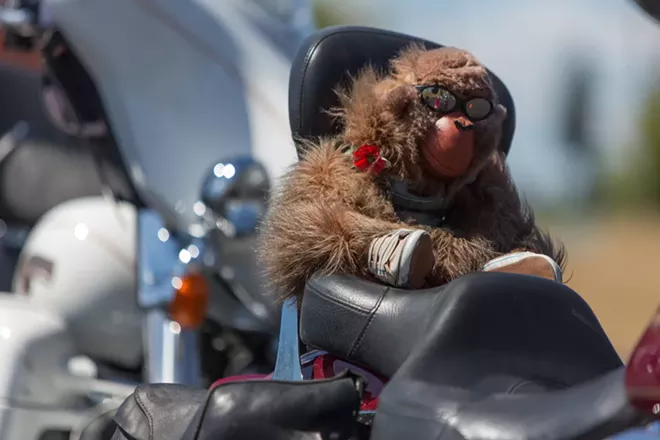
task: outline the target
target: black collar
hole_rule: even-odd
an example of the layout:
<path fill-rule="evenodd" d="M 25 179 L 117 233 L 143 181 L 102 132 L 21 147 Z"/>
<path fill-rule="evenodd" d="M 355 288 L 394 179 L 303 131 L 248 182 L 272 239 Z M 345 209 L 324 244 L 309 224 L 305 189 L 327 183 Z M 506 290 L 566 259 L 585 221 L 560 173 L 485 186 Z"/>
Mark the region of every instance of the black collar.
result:
<path fill-rule="evenodd" d="M 414 194 L 409 191 L 407 182 L 396 179 L 390 180 L 390 199 L 399 217 L 403 219 L 411 218 L 415 219 L 418 223 L 429 226 L 439 226 L 445 222 L 448 200 L 441 194 L 427 197 Z"/>

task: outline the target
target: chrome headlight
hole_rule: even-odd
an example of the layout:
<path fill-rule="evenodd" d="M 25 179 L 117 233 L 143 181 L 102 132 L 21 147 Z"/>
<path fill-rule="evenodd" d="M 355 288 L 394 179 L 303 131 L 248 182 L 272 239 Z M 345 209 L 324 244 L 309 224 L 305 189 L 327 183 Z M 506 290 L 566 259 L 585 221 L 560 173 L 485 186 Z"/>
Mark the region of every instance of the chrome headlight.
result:
<path fill-rule="evenodd" d="M 200 214 L 215 221 L 217 227 L 230 236 L 244 236 L 254 233 L 259 222 L 265 213 L 268 205 L 268 195 L 270 188 L 270 181 L 265 167 L 253 158 L 248 156 L 242 156 L 219 161 L 211 169 L 204 180 L 201 193 L 201 200 L 205 209 Z"/>

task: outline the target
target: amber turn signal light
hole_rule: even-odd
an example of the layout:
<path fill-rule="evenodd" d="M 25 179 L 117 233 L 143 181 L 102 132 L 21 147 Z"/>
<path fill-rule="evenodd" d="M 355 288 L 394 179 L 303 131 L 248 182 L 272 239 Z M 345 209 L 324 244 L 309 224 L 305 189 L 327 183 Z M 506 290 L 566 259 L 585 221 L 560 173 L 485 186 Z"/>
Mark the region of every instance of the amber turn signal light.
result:
<path fill-rule="evenodd" d="M 173 279 L 173 285 L 175 289 L 175 295 L 174 299 L 170 305 L 170 318 L 178 323 L 184 329 L 191 329 L 199 327 L 203 322 L 206 316 L 210 292 L 210 288 L 207 279 L 201 273 L 191 272 L 182 277 Z"/>

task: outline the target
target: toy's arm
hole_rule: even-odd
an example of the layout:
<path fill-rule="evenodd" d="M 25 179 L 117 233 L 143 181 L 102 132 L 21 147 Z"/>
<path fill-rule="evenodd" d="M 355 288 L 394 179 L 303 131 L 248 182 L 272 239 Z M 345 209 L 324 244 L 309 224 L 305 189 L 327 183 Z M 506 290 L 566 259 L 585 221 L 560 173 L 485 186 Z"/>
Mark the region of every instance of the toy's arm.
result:
<path fill-rule="evenodd" d="M 473 184 L 463 189 L 456 199 L 456 203 L 450 212 L 450 223 L 456 227 L 453 231 L 433 231 L 434 245 L 436 252 L 436 278 L 440 280 L 448 280 L 469 272 L 480 270 L 486 262 L 507 253 L 527 251 L 547 255 L 552 258 L 561 266 L 564 259 L 563 247 L 556 245 L 551 238 L 536 226 L 532 210 L 520 197 L 508 171 L 503 155 L 498 153 L 493 155 Z"/>
<path fill-rule="evenodd" d="M 336 142 L 323 140 L 319 145 L 312 146 L 304 158 L 284 177 L 279 193 L 273 199 L 270 211 L 262 227 L 261 242 L 259 253 L 268 278 L 277 292 L 282 297 L 301 295 L 306 281 L 316 272 L 347 273 L 362 276 L 367 276 L 367 255 L 372 239 L 401 227 L 389 203 L 383 198 L 373 180 L 373 176 L 353 169 L 350 159 L 340 151 Z"/>
<path fill-rule="evenodd" d="M 547 255 L 564 269 L 565 252 L 562 244 L 554 241 L 550 235 L 540 229 L 536 223 L 533 211 L 529 205 L 521 198 L 510 174 L 503 155 L 498 153 L 492 159 L 480 177 L 480 197 L 483 203 L 484 215 L 489 217 L 490 229 L 489 233 L 493 240 L 498 246 L 498 251 L 503 253 L 527 251 Z"/>

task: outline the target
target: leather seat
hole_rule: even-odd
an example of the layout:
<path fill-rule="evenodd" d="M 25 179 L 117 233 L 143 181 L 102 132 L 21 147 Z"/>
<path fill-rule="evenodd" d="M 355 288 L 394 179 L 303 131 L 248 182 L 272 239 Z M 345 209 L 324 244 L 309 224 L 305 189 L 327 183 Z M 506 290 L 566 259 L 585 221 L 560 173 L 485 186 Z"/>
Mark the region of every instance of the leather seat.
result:
<path fill-rule="evenodd" d="M 643 422 L 644 418 L 629 405 L 624 385 L 625 369 L 587 304 L 568 287 L 545 279 L 513 274 L 477 273 L 451 282 L 439 296 L 443 298 L 434 309 L 427 312 L 432 318 L 419 320 L 428 323 L 418 332 L 405 357 L 382 391 L 372 430 L 372 440 L 397 440 L 405 438 L 446 440 L 469 439 L 527 440 L 558 439 L 601 439 Z M 376 324 L 378 317 L 374 317 L 368 331 Z M 393 347 L 402 343 L 392 340 Z"/>
<path fill-rule="evenodd" d="M 433 368 L 428 368 L 427 361 L 442 362 L 440 358 L 412 358 L 405 369 L 400 371 L 385 388 L 381 395 L 371 434 L 371 440 L 431 439 L 438 440 L 570 440 L 574 439 L 591 440 L 602 440 L 633 426 L 639 426 L 647 421 L 628 404 L 624 385 L 624 371 L 623 367 L 586 383 L 564 390 L 541 394 L 513 395 L 504 393 L 488 394 L 473 392 L 463 389 L 435 384 L 431 377 Z"/>
<path fill-rule="evenodd" d="M 357 428 L 354 415 L 360 404 L 362 389 L 359 380 L 343 375 L 328 380 L 303 382 L 253 381 L 226 383 L 213 388 L 210 392 L 190 388 L 174 384 L 155 384 L 140 386 L 122 403 L 114 418 L 117 427 L 111 440 L 246 440 L 250 439 L 277 440 L 318 440 L 329 437 L 339 440 L 346 440 L 353 437 Z"/>
<path fill-rule="evenodd" d="M 102 194 L 102 183 L 93 158 L 90 152 L 77 145 L 69 146 L 31 139 L 27 139 L 19 144 L 0 164 L 0 218 L 9 223 L 17 223 L 32 227 L 44 213 L 61 203 L 76 198 Z M 106 175 L 115 191 L 120 197 L 132 200 L 133 189 L 121 167 L 104 160 L 103 165 Z"/>
<path fill-rule="evenodd" d="M 11 104 L 0 109 L 0 138 L 20 121 L 26 121 L 29 127 L 29 137 L 18 145 L 16 149 L 0 162 L 0 218 L 7 223 L 33 226 L 44 213 L 58 204 L 76 198 L 101 194 L 102 185 L 92 156 L 78 141 L 65 135 L 52 126 L 44 112 L 41 97 L 42 74 L 0 65 L 0 97 L 2 101 Z M 104 146 L 100 152 L 104 156 L 101 160 L 110 185 L 118 197 L 140 204 L 117 150 L 111 146 Z"/>
<path fill-rule="evenodd" d="M 394 375 L 409 357 L 414 346 L 432 331 L 437 332 L 433 347 L 443 368 L 434 369 L 434 383 L 470 388 L 491 386 L 493 391 L 505 389 L 514 383 L 531 380 L 545 388 L 560 388 L 580 383 L 621 367 L 621 361 L 589 306 L 579 295 L 567 286 L 538 277 L 501 273 L 475 273 L 460 278 L 440 288 L 415 291 L 396 289 L 356 278 L 339 275 L 315 278 L 308 283 L 302 303 L 300 319 L 300 338 L 303 343 L 332 353 L 387 377 Z"/>

